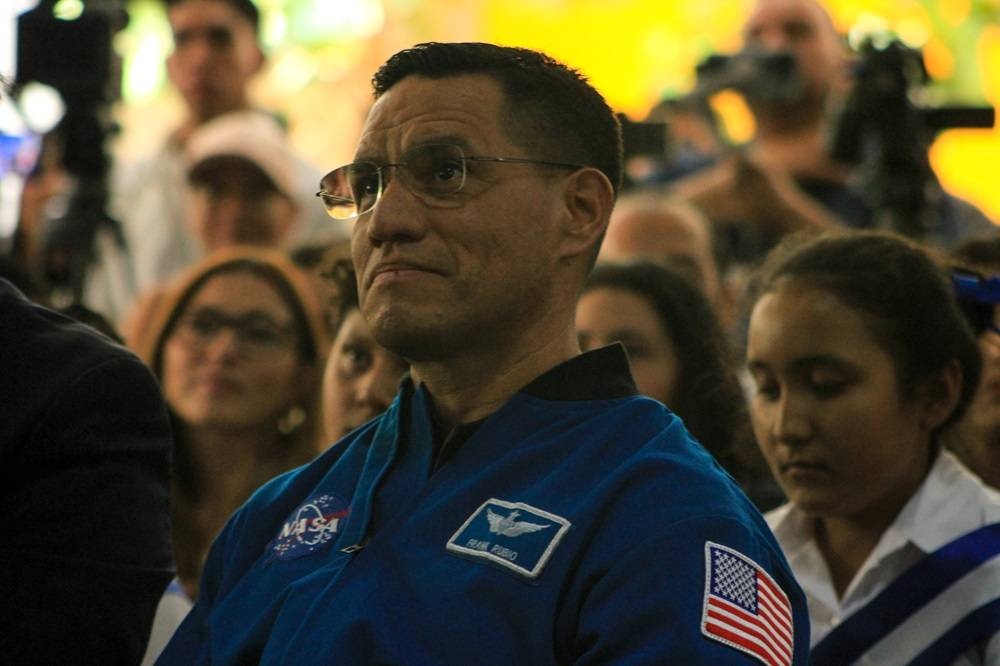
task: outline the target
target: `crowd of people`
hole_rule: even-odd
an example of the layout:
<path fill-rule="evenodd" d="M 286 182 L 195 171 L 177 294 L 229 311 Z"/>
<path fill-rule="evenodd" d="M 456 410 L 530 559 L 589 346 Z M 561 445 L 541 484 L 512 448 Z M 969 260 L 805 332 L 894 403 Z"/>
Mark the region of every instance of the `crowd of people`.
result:
<path fill-rule="evenodd" d="M 749 144 L 664 164 L 661 176 L 624 187 L 622 131 L 606 101 L 577 71 L 535 50 L 478 43 L 424 43 L 392 55 L 372 77 L 373 100 L 352 162 L 321 176 L 294 154 L 277 119 L 253 106 L 247 85 L 263 64 L 257 8 L 251 0 L 166 0 L 175 47 L 167 69 L 188 113 L 157 155 L 113 181 L 122 238 L 98 232 L 82 302 L 58 314 L 38 287 L 38 222 L 25 223 L 0 287 L 0 401 L 12 410 L 0 429 L 4 484 L 0 579 L 9 595 L 0 650 L 18 663 L 683 664 L 1000 664 L 1000 237 L 979 212 L 945 193 L 931 201 L 919 237 L 886 228 L 852 167 L 833 158 L 824 137 L 851 87 L 846 51 L 830 16 L 816 0 L 756 0 L 744 28 L 745 51 L 791 55 L 798 84 L 794 98 L 747 98 L 758 132 Z M 38 184 L 58 168 L 49 155 L 34 178 Z"/>

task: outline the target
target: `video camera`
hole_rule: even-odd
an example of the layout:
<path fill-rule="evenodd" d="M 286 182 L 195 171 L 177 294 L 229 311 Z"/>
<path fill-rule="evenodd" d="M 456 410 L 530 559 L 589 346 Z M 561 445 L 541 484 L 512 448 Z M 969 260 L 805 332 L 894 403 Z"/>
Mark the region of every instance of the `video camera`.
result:
<path fill-rule="evenodd" d="M 854 86 L 837 123 L 831 146 L 831 155 L 835 160 L 860 167 L 864 193 L 871 207 L 876 210 L 876 224 L 915 238 L 923 238 L 932 228 L 934 199 L 942 194 L 929 163 L 927 149 L 937 132 L 949 128 L 991 128 L 994 122 L 994 110 L 990 107 L 950 107 L 924 108 L 913 103 L 917 92 L 930 82 L 921 52 L 893 39 L 880 45 L 870 37 L 861 45 L 854 71 Z"/>
<path fill-rule="evenodd" d="M 75 182 L 65 216 L 47 222 L 45 277 L 53 288 L 67 290 L 70 302 L 80 302 L 86 269 L 92 259 L 94 235 L 100 227 L 109 228 L 120 244 L 124 242 L 118 224 L 106 213 L 110 159 L 105 149 L 106 140 L 116 129 L 111 116 L 111 103 L 120 98 L 121 76 L 120 59 L 112 48 L 112 37 L 127 23 L 128 17 L 121 0 L 89 0 L 85 3 L 62 3 L 55 0 L 41 0 L 36 7 L 20 15 L 17 22 L 17 71 L 15 81 L 15 94 L 28 83 L 36 82 L 50 86 L 60 94 L 65 105 L 65 114 L 53 131 L 60 147 L 61 165 Z"/>
<path fill-rule="evenodd" d="M 764 101 L 794 101 L 802 94 L 802 87 L 795 58 L 792 54 L 780 52 L 764 52 L 750 50 L 731 55 L 712 54 L 696 66 L 697 83 L 692 96 L 709 96 L 726 89 L 736 90 L 749 99 Z"/>

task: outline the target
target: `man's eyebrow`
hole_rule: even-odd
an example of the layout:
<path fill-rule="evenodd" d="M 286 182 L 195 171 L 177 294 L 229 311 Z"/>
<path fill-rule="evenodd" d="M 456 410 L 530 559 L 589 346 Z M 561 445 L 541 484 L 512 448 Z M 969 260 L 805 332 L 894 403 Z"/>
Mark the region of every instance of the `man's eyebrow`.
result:
<path fill-rule="evenodd" d="M 198 306 L 189 310 L 187 314 L 197 316 L 205 316 L 203 315 L 226 317 L 247 320 L 253 319 L 258 320 L 266 320 L 271 323 L 279 324 L 278 320 L 270 313 L 258 307 L 253 307 L 247 310 L 238 312 L 228 311 L 215 306 L 208 305 L 204 306 Z"/>
<path fill-rule="evenodd" d="M 377 164 L 383 164 L 400 159 L 400 156 L 422 147 L 438 145 L 450 145 L 459 147 L 468 155 L 472 149 L 470 141 L 466 136 L 454 134 L 429 134 L 418 139 L 407 141 L 401 153 L 392 160 L 387 159 L 383 151 L 370 151 L 365 147 L 360 147 L 353 157 L 353 162 L 371 162 Z"/>
<path fill-rule="evenodd" d="M 182 27 L 172 30 L 173 39 L 183 39 L 190 38 L 195 35 L 202 34 L 211 36 L 228 35 L 233 33 L 232 27 L 224 24 L 214 24 L 205 26 L 194 26 Z"/>
<path fill-rule="evenodd" d="M 409 148 L 432 145 L 454 145 L 465 149 L 470 146 L 470 142 L 466 136 L 449 133 L 445 134 L 430 134 L 422 137 L 409 143 Z"/>

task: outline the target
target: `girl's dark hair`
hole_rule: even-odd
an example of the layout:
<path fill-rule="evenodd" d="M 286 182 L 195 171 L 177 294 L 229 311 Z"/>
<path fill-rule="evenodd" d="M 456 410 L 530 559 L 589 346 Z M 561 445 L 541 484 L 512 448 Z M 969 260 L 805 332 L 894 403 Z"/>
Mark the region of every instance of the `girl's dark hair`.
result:
<path fill-rule="evenodd" d="M 794 280 L 827 292 L 862 314 L 875 340 L 894 362 L 901 398 L 912 400 L 920 388 L 954 359 L 958 359 L 963 375 L 959 400 L 950 417 L 935 430 L 935 435 L 960 418 L 977 388 L 981 370 L 981 359 L 973 332 L 956 299 L 950 277 L 943 264 L 938 264 L 928 251 L 909 240 L 891 233 L 874 231 L 842 231 L 813 236 L 790 236 L 770 253 L 753 280 L 751 305 L 786 280 Z"/>
<path fill-rule="evenodd" d="M 612 263 L 597 264 L 583 292 L 599 288 L 619 289 L 639 296 L 651 305 L 669 333 L 677 351 L 680 371 L 672 403 L 668 407 L 681 417 L 689 431 L 719 461 L 737 477 L 741 465 L 734 456 L 737 446 L 751 438 L 747 407 L 734 367 L 732 356 L 715 313 L 705 295 L 685 277 L 666 267 L 648 261 L 624 264 Z"/>

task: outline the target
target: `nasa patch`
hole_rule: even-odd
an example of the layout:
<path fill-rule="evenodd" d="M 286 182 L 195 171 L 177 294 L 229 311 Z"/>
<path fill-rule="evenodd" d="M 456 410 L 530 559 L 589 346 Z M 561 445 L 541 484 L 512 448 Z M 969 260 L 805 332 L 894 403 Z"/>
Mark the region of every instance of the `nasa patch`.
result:
<path fill-rule="evenodd" d="M 270 542 L 267 547 L 270 552 L 268 562 L 278 559 L 283 560 L 291 560 L 312 554 L 333 542 L 340 530 L 341 523 L 349 513 L 351 507 L 335 496 L 328 493 L 308 499 L 302 504 L 287 518 L 275 539 Z"/>
<path fill-rule="evenodd" d="M 490 561 L 529 579 L 537 578 L 559 543 L 571 526 L 570 522 L 564 518 L 520 502 L 509 502 L 493 498 L 483 503 L 450 538 L 446 545 L 448 551 L 468 557 Z"/>

